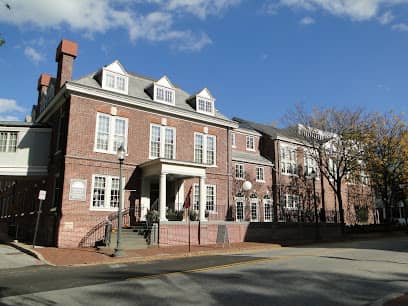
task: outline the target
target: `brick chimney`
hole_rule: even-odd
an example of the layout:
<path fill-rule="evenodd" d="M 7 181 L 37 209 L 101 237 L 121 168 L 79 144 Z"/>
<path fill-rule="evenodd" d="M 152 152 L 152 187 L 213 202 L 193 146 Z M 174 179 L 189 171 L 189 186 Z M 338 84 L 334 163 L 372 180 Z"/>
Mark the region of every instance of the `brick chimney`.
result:
<path fill-rule="evenodd" d="M 63 39 L 60 43 L 57 49 L 56 54 L 56 62 L 58 63 L 57 80 L 55 89 L 57 93 L 60 88 L 64 86 L 65 82 L 71 80 L 72 78 L 73 62 L 77 55 L 78 43 Z"/>
<path fill-rule="evenodd" d="M 49 88 L 52 76 L 48 74 L 42 73 L 44 74 L 41 74 L 38 80 L 38 85 L 37 90 L 38 88 L 38 93 L 37 112 L 39 113 L 41 108 L 42 108 L 41 104 L 44 103 L 44 99 L 43 97 L 47 95 L 48 88 Z"/>

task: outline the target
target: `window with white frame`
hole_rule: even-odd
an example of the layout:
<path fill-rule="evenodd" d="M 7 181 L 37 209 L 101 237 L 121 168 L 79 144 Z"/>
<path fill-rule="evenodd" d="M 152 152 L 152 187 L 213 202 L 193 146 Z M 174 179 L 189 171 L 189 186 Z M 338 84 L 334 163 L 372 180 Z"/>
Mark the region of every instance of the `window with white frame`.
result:
<path fill-rule="evenodd" d="M 206 211 L 213 212 L 216 210 L 216 185 L 206 185 Z M 198 184 L 194 184 L 193 193 L 193 209 L 197 211 L 199 211 L 199 210 L 200 189 Z"/>
<path fill-rule="evenodd" d="M 285 194 L 284 197 L 284 207 L 287 209 L 297 209 L 299 204 L 299 196 L 297 195 L 289 194 Z"/>
<path fill-rule="evenodd" d="M 126 93 L 127 95 L 128 89 L 128 77 L 124 75 L 105 70 L 103 72 L 103 76 L 102 87 L 105 89 L 116 91 L 122 93 Z"/>
<path fill-rule="evenodd" d="M 199 97 L 197 97 L 197 111 L 201 113 L 214 114 L 214 101 L 212 100 L 206 99 Z"/>
<path fill-rule="evenodd" d="M 118 208 L 119 202 L 119 177 L 102 175 L 94 175 L 93 178 L 92 188 L 91 209 L 94 210 L 114 210 Z"/>
<path fill-rule="evenodd" d="M 282 174 L 293 175 L 297 175 L 297 152 L 295 147 L 283 146 L 281 146 L 280 151 L 281 168 L 281 172 Z"/>
<path fill-rule="evenodd" d="M 313 170 L 317 177 L 319 176 L 318 162 L 317 164 L 316 156 L 312 156 L 310 153 L 306 152 L 305 151 L 304 158 L 304 173 L 307 177 L 312 175 L 313 172 Z"/>
<path fill-rule="evenodd" d="M 244 221 L 245 219 L 245 209 L 244 202 L 245 204 L 245 199 L 243 196 L 239 195 L 236 198 L 236 221 Z"/>
<path fill-rule="evenodd" d="M 202 164 L 212 165 L 216 165 L 216 136 L 199 133 L 194 133 L 194 162 Z"/>
<path fill-rule="evenodd" d="M 240 179 L 244 179 L 245 175 L 244 164 L 235 164 L 235 178 Z"/>
<path fill-rule="evenodd" d="M 259 166 L 257 167 L 256 168 L 256 181 L 260 182 L 264 182 L 265 181 L 264 174 L 264 167 Z"/>
<path fill-rule="evenodd" d="M 154 87 L 154 100 L 160 102 L 173 105 L 175 104 L 175 93 L 174 89 L 169 88 L 155 84 Z"/>
<path fill-rule="evenodd" d="M 128 119 L 116 116 L 112 116 L 107 114 L 97 113 L 95 143 L 95 151 L 99 152 L 115 154 L 117 153 L 117 149 L 122 145 L 123 145 L 126 151 L 127 145 Z"/>
<path fill-rule="evenodd" d="M 236 146 L 236 135 L 233 131 L 231 134 L 231 144 L 234 149 Z"/>
<path fill-rule="evenodd" d="M 150 152 L 149 154 L 150 158 L 158 158 L 175 159 L 176 153 L 176 132 L 175 128 L 153 124 L 151 124 L 150 135 Z"/>
<path fill-rule="evenodd" d="M 267 195 L 266 195 L 263 200 L 264 210 L 264 222 L 268 222 L 272 221 L 272 202 L 269 196 Z"/>
<path fill-rule="evenodd" d="M 250 200 L 250 219 L 253 223 L 254 222 L 258 221 L 258 198 L 256 197 L 251 197 Z"/>
<path fill-rule="evenodd" d="M 255 149 L 255 137 L 251 135 L 247 135 L 246 138 L 246 150 L 250 151 L 254 151 Z"/>
<path fill-rule="evenodd" d="M 11 132 L 1 131 L 0 134 L 0 152 L 16 152 L 17 144 L 17 137 L 18 133 L 16 132 Z"/>

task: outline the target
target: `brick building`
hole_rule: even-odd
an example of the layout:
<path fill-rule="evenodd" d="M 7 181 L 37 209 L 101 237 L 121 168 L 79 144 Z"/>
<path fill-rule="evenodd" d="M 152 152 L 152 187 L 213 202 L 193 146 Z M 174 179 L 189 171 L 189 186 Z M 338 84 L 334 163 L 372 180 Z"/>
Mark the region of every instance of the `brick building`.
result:
<path fill-rule="evenodd" d="M 72 80 L 74 61 L 77 55 L 77 44 L 64 39 L 57 48 L 56 57 L 58 68 L 56 76 L 41 74 L 38 84 L 38 101 L 32 112 L 34 124 L 38 129 L 50 132 L 48 140 L 42 147 L 48 148 L 45 173 L 30 180 L 0 170 L 1 180 L 6 188 L 0 188 L 1 228 L 19 225 L 16 236 L 31 239 L 34 220 L 35 203 L 29 207 L 21 195 L 30 193 L 31 200 L 39 189 L 47 190 L 47 197 L 44 203 L 39 236 L 40 243 L 62 247 L 76 247 L 95 226 L 116 213 L 119 202 L 119 168 L 116 153 L 121 144 L 126 150 L 122 179 L 124 183 L 123 206 L 129 223 L 145 220 L 147 211 L 158 210 L 161 224 L 166 225 L 170 212 L 183 210 L 186 201 L 191 204 L 201 224 L 207 224 L 210 238 L 210 225 L 230 220 L 236 223 L 289 220 L 300 203 L 299 192 L 295 193 L 294 170 L 293 165 L 304 158 L 294 139 L 285 136 L 284 130 L 259 125 L 243 120 L 231 120 L 218 112 L 216 100 L 206 87 L 191 95 L 175 85 L 165 76 L 157 80 L 128 72 L 118 60 L 76 80 Z M 326 208 L 332 209 L 335 205 L 326 192 Z M 21 138 L 16 134 L 15 152 L 21 150 Z M 250 181 L 253 187 L 245 192 L 242 187 L 244 181 Z M 8 132 L 14 131 L 12 124 L 3 123 Z M 244 236 L 235 232 L 238 241 Z"/>

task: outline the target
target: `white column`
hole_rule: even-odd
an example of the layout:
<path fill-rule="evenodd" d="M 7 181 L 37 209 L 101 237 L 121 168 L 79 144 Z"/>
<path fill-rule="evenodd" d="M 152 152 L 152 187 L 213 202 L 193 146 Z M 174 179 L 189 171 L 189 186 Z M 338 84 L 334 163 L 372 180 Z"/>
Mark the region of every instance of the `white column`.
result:
<path fill-rule="evenodd" d="M 141 191 L 141 201 L 140 206 L 141 211 L 140 220 L 142 221 L 146 221 L 146 214 L 148 209 L 150 209 L 150 180 L 149 180 L 146 178 L 144 178 L 142 182 Z"/>
<path fill-rule="evenodd" d="M 162 173 L 160 176 L 159 196 L 159 213 L 160 221 L 167 221 L 166 214 L 166 173 Z"/>
<path fill-rule="evenodd" d="M 199 195 L 200 193 L 199 202 L 199 220 L 202 221 L 206 221 L 205 217 L 206 201 L 206 192 L 205 181 L 205 177 L 200 177 L 199 182 L 199 191 L 200 189 Z"/>

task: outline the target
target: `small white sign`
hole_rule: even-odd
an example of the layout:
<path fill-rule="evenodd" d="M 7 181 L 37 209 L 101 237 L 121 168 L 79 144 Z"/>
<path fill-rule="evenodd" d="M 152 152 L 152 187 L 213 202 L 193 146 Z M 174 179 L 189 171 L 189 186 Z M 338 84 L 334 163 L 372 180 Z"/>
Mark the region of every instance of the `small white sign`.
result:
<path fill-rule="evenodd" d="M 46 191 L 44 190 L 40 190 L 39 193 L 38 199 L 41 200 L 45 200 L 46 198 Z"/>
<path fill-rule="evenodd" d="M 86 199 L 86 186 L 87 182 L 86 180 L 78 179 L 71 179 L 70 186 L 69 200 L 85 201 Z"/>

